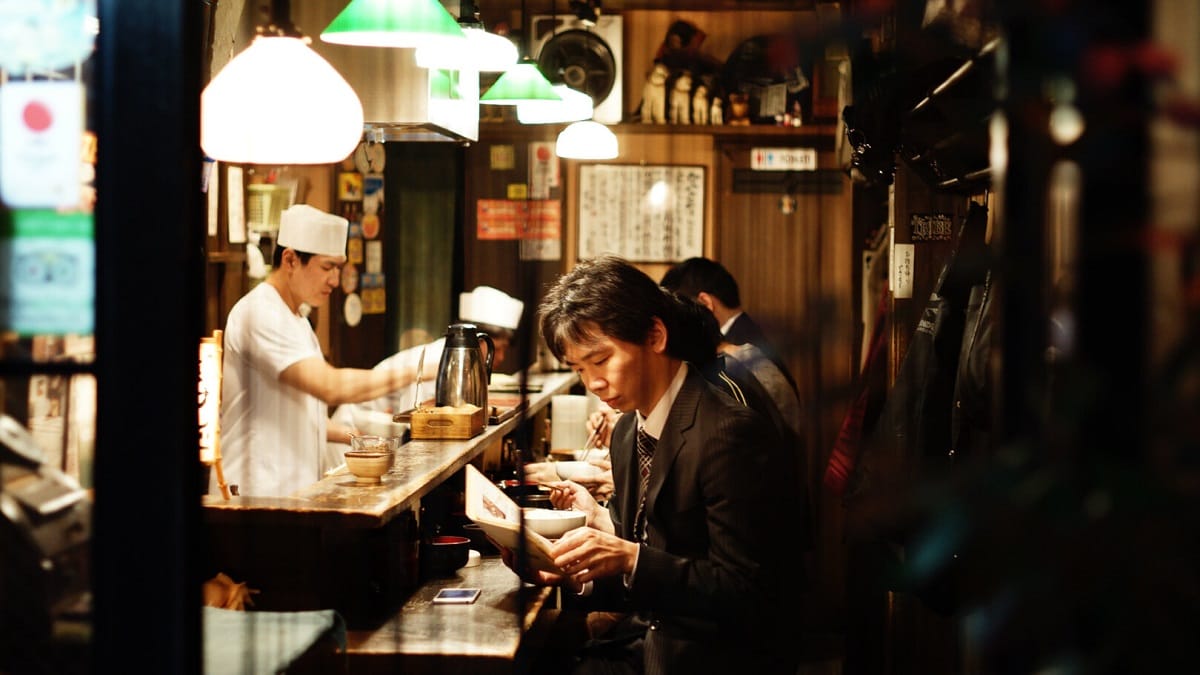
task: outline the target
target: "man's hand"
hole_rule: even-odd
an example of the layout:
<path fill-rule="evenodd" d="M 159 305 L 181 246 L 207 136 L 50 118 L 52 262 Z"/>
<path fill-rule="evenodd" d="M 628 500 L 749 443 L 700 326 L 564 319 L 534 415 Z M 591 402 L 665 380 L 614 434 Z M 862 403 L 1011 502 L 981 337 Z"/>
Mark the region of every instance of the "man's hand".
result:
<path fill-rule="evenodd" d="M 588 581 L 633 572 L 638 552 L 638 544 L 590 527 L 582 527 L 569 531 L 553 544 L 551 551 L 555 564 L 567 574 L 571 582 L 580 586 Z"/>

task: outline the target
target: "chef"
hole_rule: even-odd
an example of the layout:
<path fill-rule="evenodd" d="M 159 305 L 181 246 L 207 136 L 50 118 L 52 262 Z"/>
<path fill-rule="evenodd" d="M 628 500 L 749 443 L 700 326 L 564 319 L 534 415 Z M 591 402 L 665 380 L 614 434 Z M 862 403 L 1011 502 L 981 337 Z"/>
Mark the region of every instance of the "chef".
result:
<path fill-rule="evenodd" d="M 346 262 L 347 220 L 301 203 L 282 212 L 271 270 L 265 280 L 240 299 L 231 310 L 225 327 L 221 425 L 223 463 L 225 480 L 243 496 L 284 496 L 317 481 L 330 466 L 327 450 L 328 408 L 345 403 L 369 401 L 408 385 L 415 378 L 415 367 L 378 369 L 335 368 L 325 360 L 315 333 L 307 317 L 308 309 L 324 306 L 339 282 L 341 269 Z M 213 475 L 209 491 L 219 492 Z"/>
<path fill-rule="evenodd" d="M 339 406 L 332 418 L 334 425 L 354 428 L 363 434 L 392 435 L 397 431 L 390 427 L 391 414 L 413 408 L 418 394 L 424 402 L 435 396 L 435 378 L 446 340 L 442 337 L 429 343 L 402 350 L 383 360 L 374 368 L 415 372 L 418 365 L 422 365 L 422 382 L 418 393 L 413 383 L 391 394 L 365 403 Z M 503 361 L 522 315 L 524 303 L 493 287 L 480 285 L 473 290 L 459 295 L 459 321 L 473 324 L 492 338 L 496 352 L 493 361 L 493 368 L 498 368 Z M 486 345 L 480 345 L 484 352 L 486 358 Z"/>

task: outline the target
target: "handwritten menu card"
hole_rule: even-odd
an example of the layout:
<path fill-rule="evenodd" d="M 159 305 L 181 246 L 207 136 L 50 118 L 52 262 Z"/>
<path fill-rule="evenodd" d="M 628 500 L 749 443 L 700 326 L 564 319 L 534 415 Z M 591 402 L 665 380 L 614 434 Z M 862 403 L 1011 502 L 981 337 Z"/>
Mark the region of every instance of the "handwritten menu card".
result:
<path fill-rule="evenodd" d="M 672 262 L 703 255 L 705 169 L 697 166 L 589 165 L 580 169 L 579 258 L 588 258 L 607 253 L 616 254 L 632 262 Z"/>

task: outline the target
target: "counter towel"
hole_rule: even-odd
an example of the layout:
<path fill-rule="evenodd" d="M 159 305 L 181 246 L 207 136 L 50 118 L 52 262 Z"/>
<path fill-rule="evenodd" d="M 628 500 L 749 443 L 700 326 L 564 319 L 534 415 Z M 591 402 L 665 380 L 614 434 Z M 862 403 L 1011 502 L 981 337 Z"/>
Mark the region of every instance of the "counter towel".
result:
<path fill-rule="evenodd" d="M 272 674 L 288 670 L 298 658 L 319 641 L 326 637 L 332 638 L 340 651 L 346 648 L 346 627 L 343 618 L 334 610 L 298 611 L 292 612 L 236 611 L 204 606 L 203 610 L 204 670 L 205 675 L 231 675 Z"/>

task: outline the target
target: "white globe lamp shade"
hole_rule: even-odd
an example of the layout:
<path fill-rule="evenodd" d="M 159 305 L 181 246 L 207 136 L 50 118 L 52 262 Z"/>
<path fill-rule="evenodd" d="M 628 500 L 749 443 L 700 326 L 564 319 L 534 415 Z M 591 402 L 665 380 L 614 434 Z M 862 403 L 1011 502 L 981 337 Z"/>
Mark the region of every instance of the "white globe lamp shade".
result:
<path fill-rule="evenodd" d="M 361 101 L 346 80 L 326 61 L 308 46 L 308 38 L 259 36 L 220 71 L 202 92 L 200 142 L 205 155 L 224 162 L 280 165 L 333 163 L 341 161 L 352 153 L 362 138 L 364 119 Z"/>
<path fill-rule="evenodd" d="M 561 158 L 591 160 L 603 160 L 616 158 L 619 153 L 618 142 L 614 133 L 605 125 L 588 120 L 571 123 L 558 135 L 556 145 L 556 155 Z"/>
<path fill-rule="evenodd" d="M 591 96 L 562 84 L 552 86 L 554 90 L 559 93 L 562 101 L 526 101 L 516 105 L 518 121 L 523 124 L 540 124 L 563 123 L 590 120 L 594 113 L 594 106 Z"/>

